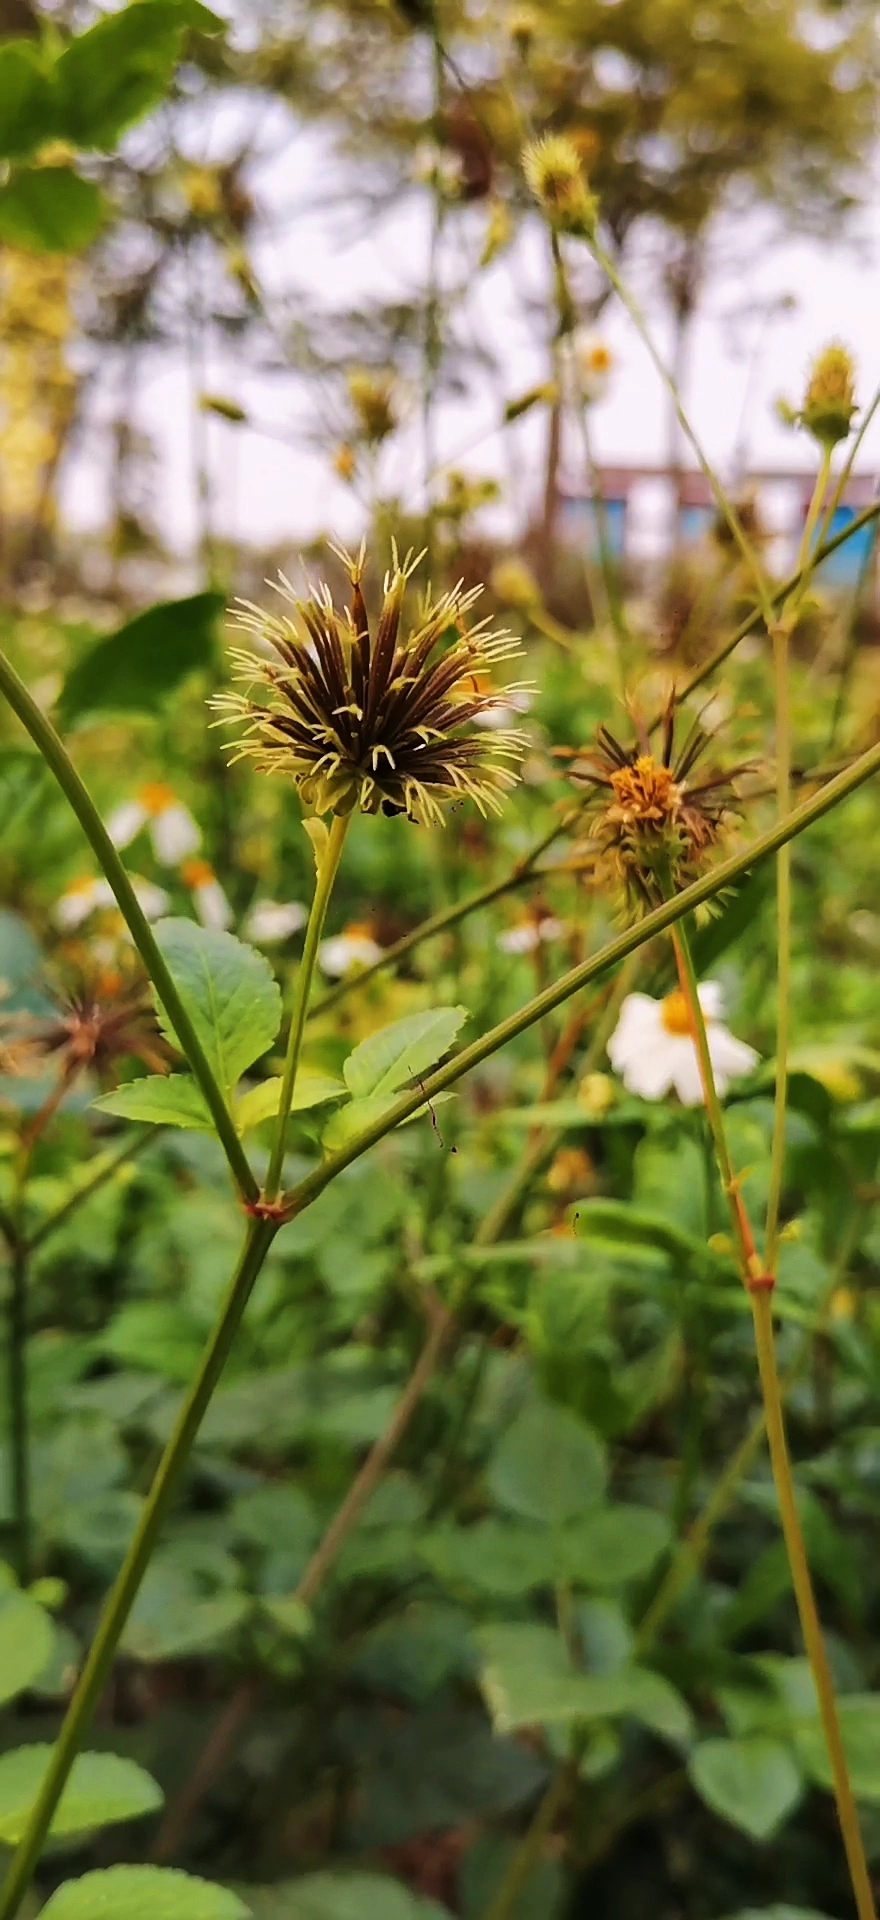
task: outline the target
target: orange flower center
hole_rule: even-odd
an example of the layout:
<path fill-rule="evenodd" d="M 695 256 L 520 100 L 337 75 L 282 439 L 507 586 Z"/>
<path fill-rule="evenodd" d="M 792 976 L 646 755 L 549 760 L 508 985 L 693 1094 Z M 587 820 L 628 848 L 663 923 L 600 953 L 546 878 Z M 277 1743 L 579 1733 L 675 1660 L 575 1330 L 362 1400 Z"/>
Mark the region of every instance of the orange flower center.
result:
<path fill-rule="evenodd" d="M 176 797 L 172 789 L 165 783 L 157 782 L 145 784 L 140 791 L 139 798 L 148 815 L 155 818 L 176 802 Z"/>
<path fill-rule="evenodd" d="M 211 884 L 215 878 L 213 871 L 208 863 L 199 859 L 193 859 L 183 863 L 180 869 L 181 877 L 186 885 L 194 890 Z"/>
<path fill-rule="evenodd" d="M 684 995 L 680 990 L 675 990 L 661 1002 L 661 1017 L 663 1026 L 669 1034 L 681 1037 L 692 1037 L 692 1026 L 688 1005 Z"/>
<path fill-rule="evenodd" d="M 633 765 L 617 769 L 610 776 L 611 785 L 619 806 L 636 819 L 646 824 L 662 825 L 674 819 L 680 807 L 681 790 L 670 769 L 656 762 L 651 754 L 640 755 Z"/>

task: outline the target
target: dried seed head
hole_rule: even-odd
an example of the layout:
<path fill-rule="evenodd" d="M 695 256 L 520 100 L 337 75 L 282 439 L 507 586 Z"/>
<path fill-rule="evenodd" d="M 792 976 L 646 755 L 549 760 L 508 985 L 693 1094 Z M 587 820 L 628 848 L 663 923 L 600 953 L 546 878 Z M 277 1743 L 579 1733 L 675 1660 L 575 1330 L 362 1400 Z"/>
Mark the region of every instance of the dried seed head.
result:
<path fill-rule="evenodd" d="M 528 186 L 552 225 L 559 231 L 585 235 L 595 230 L 599 204 L 589 190 L 583 174 L 581 156 L 574 141 L 564 134 L 549 134 L 527 144 L 523 153 L 523 169 Z"/>
<path fill-rule="evenodd" d="M 856 370 L 852 356 L 841 343 L 832 343 L 821 352 L 815 361 L 811 371 L 801 416 L 802 424 L 822 445 L 831 447 L 848 437 L 856 410 L 855 389 Z"/>
<path fill-rule="evenodd" d="M 494 689 L 483 678 L 497 663 L 521 651 L 514 637 L 488 630 L 487 621 L 468 629 L 468 615 L 481 589 L 465 592 L 459 586 L 435 599 L 423 597 L 414 627 L 407 633 L 401 624 L 407 583 L 420 557 L 395 562 L 385 578 L 380 618 L 371 624 L 362 593 L 364 550 L 354 559 L 340 553 L 352 583 L 351 607 L 337 610 L 326 586 L 303 602 L 282 578 L 281 591 L 292 609 L 278 618 L 246 605 L 239 623 L 278 659 L 242 650 L 234 654 L 236 676 L 247 683 L 245 691 L 220 695 L 211 703 L 226 720 L 244 720 L 246 729 L 234 748 L 236 757 L 250 756 L 261 770 L 284 773 L 295 782 L 307 807 L 315 812 L 403 814 L 426 825 L 440 823 L 446 805 L 470 799 L 483 814 L 499 812 L 504 795 L 516 780 L 515 766 L 526 743 L 519 732 L 486 726 L 486 718 L 524 691 L 521 686 Z"/>
<path fill-rule="evenodd" d="M 666 718 L 661 756 L 654 755 L 645 739 L 624 748 L 605 727 L 598 730 L 599 752 L 574 754 L 571 772 L 576 784 L 589 788 L 595 813 L 595 836 L 602 864 L 610 878 L 622 885 L 630 910 L 647 911 L 697 877 L 736 809 L 735 774 L 709 772 L 692 777 L 710 739 L 698 722 L 692 726 L 678 754 L 674 754 L 674 708 L 670 705 Z"/>

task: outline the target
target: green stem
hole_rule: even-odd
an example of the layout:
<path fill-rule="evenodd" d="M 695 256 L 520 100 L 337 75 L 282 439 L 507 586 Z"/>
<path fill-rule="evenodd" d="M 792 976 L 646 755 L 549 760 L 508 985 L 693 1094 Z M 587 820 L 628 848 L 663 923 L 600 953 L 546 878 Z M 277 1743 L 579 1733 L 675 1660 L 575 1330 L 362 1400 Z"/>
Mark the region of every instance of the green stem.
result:
<path fill-rule="evenodd" d="M 778 1259 L 779 1219 L 785 1168 L 786 1126 L 791 1018 L 792 884 L 791 847 L 785 845 L 777 854 L 777 1020 L 774 1118 L 765 1235 L 764 1265 L 768 1273 L 775 1274 Z M 785 601 L 780 619 L 771 628 L 774 658 L 776 737 L 776 790 L 778 818 L 785 818 L 791 807 L 791 750 L 790 643 L 804 589 L 803 571 L 808 561 L 818 518 L 827 491 L 831 469 L 832 449 L 824 448 L 803 531 L 799 555 L 800 582 Z"/>
<path fill-rule="evenodd" d="M 552 1779 L 540 1803 L 530 1826 L 515 1853 L 499 1888 L 485 1916 L 485 1920 L 510 1920 L 515 1911 L 520 1894 L 527 1886 L 533 1872 L 541 1860 L 544 1846 L 576 1787 L 578 1772 L 578 1760 L 572 1756 L 561 1764 Z"/>
<path fill-rule="evenodd" d="M 125 868 L 92 799 L 55 728 L 43 714 L 5 654 L 0 651 L 0 689 L 33 740 L 76 815 L 113 892 L 132 937 L 205 1100 L 237 1186 L 246 1200 L 255 1201 L 260 1190 L 243 1150 L 223 1094 L 153 932 L 139 904 Z"/>
<path fill-rule="evenodd" d="M 328 1158 L 287 1195 L 284 1218 L 294 1219 L 341 1172 L 426 1103 L 566 1001 L 588 983 L 596 979 L 744 875 L 795 837 L 880 771 L 880 744 L 876 744 L 787 816 L 758 837 L 743 852 L 719 864 L 671 900 L 657 907 L 587 960 L 579 964 L 420 1083 L 419 1088 L 401 1095 L 383 1116 Z"/>
<path fill-rule="evenodd" d="M 838 1709 L 817 1608 L 797 1506 L 796 1492 L 787 1441 L 776 1355 L 772 1305 L 773 1282 L 755 1256 L 748 1218 L 737 1187 L 732 1182 L 730 1157 L 714 1076 L 703 1014 L 699 1003 L 692 963 L 682 929 L 674 936 L 684 961 L 682 981 L 697 1039 L 704 1095 L 722 1175 L 729 1191 L 734 1224 L 741 1250 L 742 1276 L 751 1304 L 771 1464 L 780 1508 L 782 1529 L 804 1642 L 816 1691 L 833 1776 L 835 1801 L 859 1920 L 876 1920 L 871 1884 L 844 1747 Z"/>
<path fill-rule="evenodd" d="M 751 1226 L 742 1198 L 739 1180 L 734 1168 L 728 1145 L 722 1109 L 716 1086 L 706 1025 L 700 1002 L 695 967 L 687 933 L 683 923 L 674 928 L 672 935 L 681 989 L 689 1010 L 698 1057 L 707 1115 L 742 1266 L 743 1276 L 747 1283 L 752 1274 L 757 1256 Z"/>
<path fill-rule="evenodd" d="M 324 1013 L 352 992 L 359 989 L 381 972 L 405 957 L 427 940 L 440 934 L 470 915 L 509 893 L 546 876 L 543 869 L 536 869 L 536 862 L 562 834 L 574 816 L 569 810 L 562 819 L 556 819 L 551 827 L 500 881 L 493 882 L 462 900 L 442 909 L 424 921 L 385 950 L 377 961 L 343 980 L 312 1003 L 308 1012 L 309 1019 Z"/>
<path fill-rule="evenodd" d="M 768 1441 L 785 1542 L 806 1650 L 818 1697 L 820 1713 L 832 1770 L 836 1805 L 859 1920 L 876 1920 L 872 1888 L 844 1746 L 838 1708 L 814 1594 L 799 1516 L 786 1432 L 776 1355 L 771 1292 L 765 1288 L 751 1293 L 757 1353 L 766 1417 Z"/>
<path fill-rule="evenodd" d="M 16 1915 L 32 1878 L 63 1791 L 107 1681 L 124 1627 L 155 1547 L 173 1493 L 232 1346 L 253 1287 L 278 1227 L 273 1221 L 251 1220 L 223 1307 L 193 1383 L 164 1452 L 130 1548 L 101 1614 L 98 1630 L 64 1720 L 37 1800 L 0 1891 L 0 1920 L 10 1920 Z"/>
<path fill-rule="evenodd" d="M 21 1586 L 27 1585 L 30 1577 L 30 1487 L 27 1358 L 27 1300 L 28 1252 L 23 1243 L 19 1242 L 11 1250 L 9 1307 L 8 1314 L 8 1384 L 10 1408 L 10 1435 L 13 1525 L 15 1548 L 15 1569 Z"/>
<path fill-rule="evenodd" d="M 705 453 L 687 414 L 677 383 L 658 352 L 640 307 L 621 276 L 614 262 L 602 246 L 597 236 L 591 236 L 588 242 L 591 252 L 627 311 L 654 365 L 670 395 L 678 421 L 693 450 L 719 509 L 754 580 L 764 621 L 769 626 L 773 616 L 773 606 L 764 569 L 759 557 L 747 536 L 737 513 L 725 490 L 720 483 Z"/>
<path fill-rule="evenodd" d="M 350 815 L 333 817 L 328 839 L 319 859 L 315 888 L 295 990 L 281 1094 L 281 1100 L 264 1191 L 265 1201 L 275 1202 L 281 1183 L 289 1118 L 301 1053 L 309 999 L 321 936 L 349 825 Z"/>

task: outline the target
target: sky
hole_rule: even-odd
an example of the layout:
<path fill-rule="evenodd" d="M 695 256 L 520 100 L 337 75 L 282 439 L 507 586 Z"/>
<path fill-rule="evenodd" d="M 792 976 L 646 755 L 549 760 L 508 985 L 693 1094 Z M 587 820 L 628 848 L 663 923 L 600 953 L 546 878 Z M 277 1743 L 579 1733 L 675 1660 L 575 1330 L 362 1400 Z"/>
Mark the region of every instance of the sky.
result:
<path fill-rule="evenodd" d="M 870 204 L 834 242 L 780 237 L 769 215 L 751 214 L 716 232 L 712 266 L 695 332 L 687 390 L 688 409 L 706 451 L 725 476 L 744 434 L 752 463 L 764 467 L 811 466 L 811 443 L 781 426 L 774 408 L 779 396 L 798 403 L 811 357 L 827 340 L 842 339 L 857 357 L 860 398 L 869 398 L 880 379 L 880 214 Z M 154 514 L 171 550 L 186 555 L 196 540 L 196 437 L 203 433 L 210 473 L 212 530 L 257 545 L 307 541 L 325 531 L 351 541 L 365 521 L 365 503 L 335 478 L 331 461 L 342 427 L 322 389 L 315 398 L 298 375 L 256 373 L 246 355 L 208 341 L 197 373 L 171 355 L 155 355 L 144 370 L 137 395 L 137 423 L 155 443 Z M 504 484 L 504 505 L 494 511 L 496 531 L 513 534 L 539 500 L 547 415 L 537 411 L 503 436 L 496 429 L 504 403 L 547 377 L 546 321 L 540 317 L 545 281 L 543 240 L 537 231 L 483 275 L 474 272 L 487 215 L 479 206 L 451 215 L 440 263 L 445 284 L 466 286 L 459 319 L 468 338 L 492 338 L 501 368 L 468 400 L 442 403 L 434 425 L 440 457 L 474 475 L 492 474 Z M 292 296 L 344 308 L 363 298 L 405 299 L 424 283 L 428 268 L 430 204 L 421 192 L 365 234 L 353 219 L 309 211 L 315 188 L 327 177 L 327 158 L 314 135 L 298 136 L 280 122 L 265 144 L 279 150 L 259 171 L 255 186 L 266 230 L 254 257 L 272 309 L 283 315 Z M 601 321 L 616 362 L 607 397 L 593 409 L 593 439 L 599 463 L 663 461 L 668 441 L 668 405 L 658 376 L 629 318 L 614 301 Z M 413 397 L 408 420 L 383 454 L 379 489 L 418 505 L 424 501 L 425 452 L 421 420 Z M 100 430 L 66 476 L 66 508 L 74 526 L 99 526 L 107 504 Z M 243 405 L 253 426 L 242 428 L 203 415 L 194 429 L 193 383 Z M 661 353 L 669 349 L 668 327 L 648 263 L 637 259 L 631 270 Z M 860 468 L 880 468 L 880 415 L 861 449 Z M 104 384 L 97 402 L 98 422 L 113 414 L 113 384 Z M 581 477 L 576 444 L 566 459 L 567 481 L 576 489 Z M 229 127 L 216 134 L 215 153 L 229 145 Z M 652 541 L 650 501 L 642 540 Z"/>

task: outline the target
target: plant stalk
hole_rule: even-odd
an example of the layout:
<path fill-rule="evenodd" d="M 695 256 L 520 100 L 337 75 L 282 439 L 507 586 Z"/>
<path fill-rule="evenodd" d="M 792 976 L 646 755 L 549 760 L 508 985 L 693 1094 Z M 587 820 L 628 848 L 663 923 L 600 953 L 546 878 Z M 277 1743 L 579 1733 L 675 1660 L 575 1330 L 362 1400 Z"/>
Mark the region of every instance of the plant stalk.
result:
<path fill-rule="evenodd" d="M 786 1433 L 776 1355 L 772 1305 L 773 1280 L 756 1255 L 745 1205 L 733 1176 L 721 1108 L 716 1089 L 705 1022 L 697 992 L 692 959 L 683 927 L 674 934 L 681 981 L 697 1043 L 706 1106 L 742 1259 L 742 1276 L 751 1304 L 768 1442 L 785 1544 L 804 1642 L 816 1691 L 833 1776 L 835 1801 L 859 1920 L 876 1920 L 871 1882 L 843 1742 L 838 1707 L 821 1628 L 797 1506 L 796 1492 Z"/>
<path fill-rule="evenodd" d="M 0 690 L 30 735 L 71 806 L 110 885 L 132 937 L 205 1100 L 237 1186 L 246 1200 L 256 1201 L 260 1190 L 246 1157 L 223 1094 L 153 932 L 138 901 L 123 862 L 86 787 L 51 721 L 44 715 L 6 655 L 0 651 Z"/>
<path fill-rule="evenodd" d="M 277 1223 L 258 1218 L 249 1223 L 242 1251 L 220 1315 L 155 1476 L 135 1536 L 102 1611 L 98 1629 L 54 1747 L 47 1771 L 24 1834 L 0 1889 L 0 1920 L 13 1920 L 31 1882 L 59 1802 L 109 1676 L 123 1630 L 152 1555 L 173 1494 L 205 1412 L 222 1373 L 254 1285 L 277 1230 Z"/>
<path fill-rule="evenodd" d="M 321 936 L 351 817 L 338 815 L 333 818 L 326 845 L 318 861 L 316 883 L 295 990 L 281 1094 L 281 1099 L 263 1197 L 269 1203 L 275 1202 L 281 1182 L 289 1120 L 301 1053 L 309 999 Z"/>
<path fill-rule="evenodd" d="M 16 1241 L 11 1250 L 7 1338 L 8 1342 L 8 1383 L 10 1415 L 11 1479 L 15 1569 L 20 1585 L 26 1587 L 30 1578 L 30 1539 L 31 1533 L 27 1353 L 28 1250 L 21 1241 Z"/>

